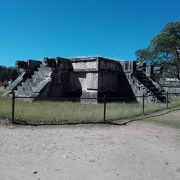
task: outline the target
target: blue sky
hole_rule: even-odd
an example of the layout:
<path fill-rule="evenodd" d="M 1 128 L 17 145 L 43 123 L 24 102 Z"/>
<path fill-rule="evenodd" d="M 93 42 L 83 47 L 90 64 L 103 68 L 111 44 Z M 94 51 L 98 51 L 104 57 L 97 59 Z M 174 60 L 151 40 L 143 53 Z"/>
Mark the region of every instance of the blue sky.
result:
<path fill-rule="evenodd" d="M 16 60 L 36 59 L 38 60 L 44 57 L 56 57 L 97 56 L 101 56 L 118 59 L 131 60 L 135 60 L 135 51 L 140 48 L 144 48 L 148 43 L 160 30 L 164 25 L 170 22 L 180 20 L 180 0 L 0 0 L 0 65 L 13 66 Z"/>

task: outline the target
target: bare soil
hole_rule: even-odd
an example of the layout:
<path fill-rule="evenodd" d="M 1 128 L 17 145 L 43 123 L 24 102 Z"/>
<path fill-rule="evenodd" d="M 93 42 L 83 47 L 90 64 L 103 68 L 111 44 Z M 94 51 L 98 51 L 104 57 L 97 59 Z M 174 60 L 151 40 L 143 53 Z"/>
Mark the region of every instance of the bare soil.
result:
<path fill-rule="evenodd" d="M 125 126 L 103 125 L 86 125 L 64 126 L 41 126 L 37 127 L 27 126 L 12 126 L 0 125 L 0 180 L 46 180 L 132 180 L 180 180 L 180 130 L 151 123 L 137 122 L 133 122 Z"/>

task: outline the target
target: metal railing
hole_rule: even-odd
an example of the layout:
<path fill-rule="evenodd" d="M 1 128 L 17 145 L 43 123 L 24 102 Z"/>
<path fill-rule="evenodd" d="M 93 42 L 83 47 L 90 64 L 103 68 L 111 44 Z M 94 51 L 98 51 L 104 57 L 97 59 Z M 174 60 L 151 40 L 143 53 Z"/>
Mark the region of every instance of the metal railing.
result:
<path fill-rule="evenodd" d="M 69 98 L 38 98 L 38 100 L 43 101 L 49 101 L 47 100 L 55 101 L 53 100 L 60 101 L 69 101 L 74 100 L 72 101 L 89 100 L 93 100 L 100 101 L 100 104 L 103 105 L 102 122 L 108 122 L 106 117 L 107 115 L 107 103 L 115 101 L 116 102 L 122 102 L 124 100 L 125 102 L 125 98 L 124 97 L 112 98 L 108 98 L 105 96 L 102 98 Z M 16 99 L 30 99 L 34 97 L 16 97 L 14 92 L 12 92 L 12 98 L 11 115 L 11 123 L 16 123 L 15 114 L 16 103 Z M 145 98 L 147 97 L 154 96 L 152 95 L 144 95 L 143 93 L 143 96 L 136 96 L 136 98 L 142 98 L 141 109 L 142 107 L 141 112 L 142 112 L 141 115 L 145 115 Z M 163 103 L 165 104 L 167 109 L 169 108 L 169 106 L 170 100 L 169 100 L 171 95 L 175 95 L 179 96 L 180 94 L 180 93 L 166 93 L 166 102 Z"/>

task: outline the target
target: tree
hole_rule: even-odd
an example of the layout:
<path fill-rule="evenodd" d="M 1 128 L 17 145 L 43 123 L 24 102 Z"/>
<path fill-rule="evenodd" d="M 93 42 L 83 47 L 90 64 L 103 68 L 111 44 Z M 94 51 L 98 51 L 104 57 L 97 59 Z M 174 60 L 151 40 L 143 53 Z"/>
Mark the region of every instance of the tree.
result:
<path fill-rule="evenodd" d="M 17 69 L 13 67 L 10 67 L 8 68 L 4 66 L 0 66 L 0 81 L 3 82 L 6 80 L 7 81 L 11 80 L 15 80 L 17 78 L 18 74 Z"/>
<path fill-rule="evenodd" d="M 150 61 L 168 64 L 172 66 L 174 70 L 173 69 L 174 76 L 180 80 L 180 21 L 176 21 L 178 22 L 173 22 L 169 23 L 163 28 L 162 29 L 159 34 L 154 37 L 150 42 L 148 47 L 144 49 L 140 49 L 136 51 L 137 60 L 140 61 L 145 62 Z"/>
<path fill-rule="evenodd" d="M 14 81 L 18 76 L 18 72 L 16 68 L 9 68 L 9 75 L 8 79 Z"/>

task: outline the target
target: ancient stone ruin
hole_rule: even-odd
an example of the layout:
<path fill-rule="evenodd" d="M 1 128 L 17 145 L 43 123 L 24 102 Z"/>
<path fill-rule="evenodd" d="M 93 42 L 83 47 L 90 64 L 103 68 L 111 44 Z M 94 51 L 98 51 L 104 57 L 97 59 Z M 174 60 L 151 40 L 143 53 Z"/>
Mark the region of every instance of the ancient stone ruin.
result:
<path fill-rule="evenodd" d="M 85 103 L 98 103 L 105 95 L 107 99 L 116 100 L 116 98 L 123 101 L 136 101 L 141 102 L 142 98 L 137 96 L 147 95 L 150 97 L 145 97 L 146 102 L 165 102 L 165 91 L 155 82 L 151 79 L 152 71 L 148 71 L 149 67 L 144 64 L 138 63 L 134 61 L 120 61 L 99 57 L 85 57 L 68 59 L 59 57 L 55 58 L 46 58 L 42 61 L 31 60 L 25 61 L 17 61 L 16 63 L 20 72 L 19 77 L 11 84 L 7 87 L 4 95 L 11 95 L 12 91 L 14 91 L 17 97 L 26 97 L 32 98 L 35 100 L 42 98 L 76 98 Z"/>

